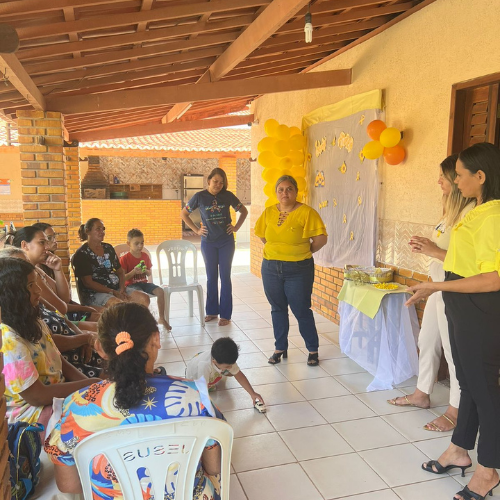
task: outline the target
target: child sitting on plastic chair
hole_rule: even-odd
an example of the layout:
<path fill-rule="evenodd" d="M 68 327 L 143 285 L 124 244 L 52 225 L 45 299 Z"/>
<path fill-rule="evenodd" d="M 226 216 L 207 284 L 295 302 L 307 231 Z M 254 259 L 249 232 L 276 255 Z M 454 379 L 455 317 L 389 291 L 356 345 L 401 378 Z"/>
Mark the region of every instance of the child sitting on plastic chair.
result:
<path fill-rule="evenodd" d="M 208 386 L 210 392 L 216 390 L 216 384 L 220 382 L 225 376 L 233 376 L 237 381 L 248 393 L 252 399 L 255 407 L 259 412 L 263 413 L 266 411 L 263 398 L 260 394 L 256 393 L 247 378 L 239 368 L 236 362 L 239 354 L 239 346 L 229 337 L 222 337 L 215 341 L 210 351 L 200 352 L 187 362 L 186 373 L 186 379 L 198 380 L 203 376 Z"/>
<path fill-rule="evenodd" d="M 140 290 L 146 293 L 154 295 L 157 297 L 159 317 L 159 325 L 163 326 L 167 331 L 171 331 L 171 327 L 165 319 L 164 308 L 165 304 L 163 288 L 148 282 L 148 277 L 152 275 L 152 265 L 151 260 L 148 254 L 142 251 L 144 247 L 144 234 L 138 229 L 131 229 L 127 234 L 127 241 L 130 251 L 120 258 L 120 264 L 125 271 L 126 287 Z"/>

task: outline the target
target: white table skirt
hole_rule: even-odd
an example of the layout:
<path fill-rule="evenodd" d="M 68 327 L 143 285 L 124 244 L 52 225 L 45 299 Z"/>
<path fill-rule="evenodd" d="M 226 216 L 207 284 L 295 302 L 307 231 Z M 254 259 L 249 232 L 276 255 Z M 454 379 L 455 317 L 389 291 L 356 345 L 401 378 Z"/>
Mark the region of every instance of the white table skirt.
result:
<path fill-rule="evenodd" d="M 343 302 L 339 302 L 340 323 L 339 340 L 341 351 L 375 377 L 368 387 L 367 391 L 386 390 L 418 374 L 418 359 L 416 341 L 419 330 L 419 324 L 414 306 L 408 308 L 404 304 L 408 298 L 407 294 L 399 293 L 386 295 L 383 299 L 379 310 L 374 318 L 370 318 L 349 304 Z"/>

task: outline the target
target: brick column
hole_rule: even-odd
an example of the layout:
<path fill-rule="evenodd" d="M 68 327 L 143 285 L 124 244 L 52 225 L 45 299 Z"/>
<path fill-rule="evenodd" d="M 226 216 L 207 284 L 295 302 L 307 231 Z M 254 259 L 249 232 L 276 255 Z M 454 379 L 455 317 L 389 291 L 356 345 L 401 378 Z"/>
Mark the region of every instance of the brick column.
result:
<path fill-rule="evenodd" d="M 76 142 L 63 149 L 65 161 L 65 166 L 66 194 L 67 198 L 66 203 L 66 210 L 68 225 L 69 249 L 71 255 L 80 247 L 81 243 L 78 234 L 78 230 L 82 222 L 82 211 L 81 188 L 79 157 L 79 150 L 78 143 Z"/>
<path fill-rule="evenodd" d="M 63 260 L 64 271 L 68 276 L 69 254 L 69 246 L 65 162 L 63 154 L 63 118 L 60 112 L 28 111 L 21 110 L 17 112 L 18 122 L 19 144 L 22 174 L 23 210 L 24 224 L 29 225 L 42 221 L 51 224 L 58 235 L 58 254 Z"/>

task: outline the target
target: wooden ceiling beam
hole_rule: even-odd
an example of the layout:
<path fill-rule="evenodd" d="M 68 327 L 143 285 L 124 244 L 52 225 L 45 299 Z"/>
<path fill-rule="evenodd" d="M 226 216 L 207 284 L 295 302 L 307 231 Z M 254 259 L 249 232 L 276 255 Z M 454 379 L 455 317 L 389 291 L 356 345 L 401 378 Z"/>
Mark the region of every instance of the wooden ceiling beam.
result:
<path fill-rule="evenodd" d="M 177 132 L 217 128 L 240 125 L 253 122 L 255 117 L 252 113 L 248 115 L 217 118 L 207 120 L 189 121 L 165 124 L 155 124 L 118 128 L 85 133 L 74 134 L 70 134 L 70 139 L 85 142 L 131 137 L 138 137 L 148 135 L 153 135 Z"/>
<path fill-rule="evenodd" d="M 47 109 L 45 99 L 33 81 L 25 70 L 22 65 L 14 54 L 8 54 L 4 53 L 0 55 L 0 71 L 19 92 L 23 98 L 25 98 L 36 110 L 43 110 Z"/>
<path fill-rule="evenodd" d="M 216 55 L 213 51 L 220 53 L 224 53 L 224 47 L 218 45 L 230 43 L 237 35 L 233 33 L 228 34 L 219 34 L 211 37 L 215 46 L 203 49 L 192 50 L 182 54 L 177 53 L 184 48 L 188 48 L 203 47 L 211 44 L 202 39 L 200 43 L 195 39 L 191 41 L 175 42 L 160 44 L 145 48 L 143 47 L 125 50 L 110 51 L 102 54 L 84 57 L 77 59 L 65 59 L 52 62 L 24 63 L 25 70 L 31 75 L 45 74 L 72 69 L 82 68 L 83 67 L 87 68 L 99 65 L 112 64 L 137 58 L 149 58 L 152 56 L 164 56 L 171 53 L 172 62 L 191 61 L 195 59 L 208 56 L 203 51 L 210 51 L 210 55 Z"/>
<path fill-rule="evenodd" d="M 244 65 L 251 62 L 251 61 L 256 62 L 260 59 L 265 59 L 269 60 L 269 57 L 283 54 L 296 55 L 306 55 L 309 53 L 328 50 L 329 46 L 333 51 L 343 47 L 346 44 L 342 42 L 336 42 L 332 40 L 335 43 L 313 44 L 308 44 L 305 46 L 297 44 L 289 46 L 285 49 L 279 46 L 275 47 L 270 47 L 254 53 L 251 58 L 250 58 L 241 64 Z"/>
<path fill-rule="evenodd" d="M 17 31 L 21 40 L 40 38 L 62 34 L 79 33 L 123 26 L 134 25 L 140 22 L 165 21 L 198 16 L 208 12 L 215 12 L 234 11 L 268 4 L 272 0 L 213 0 L 212 2 L 184 3 L 146 11 L 93 17 L 70 22 L 63 22 L 31 26 L 19 27 Z"/>
<path fill-rule="evenodd" d="M 333 36 L 331 37 L 344 36 L 352 36 L 357 37 L 360 32 L 377 28 L 390 20 L 390 16 L 381 16 L 368 21 L 356 22 L 349 24 L 320 28 L 313 31 L 313 44 L 320 37 Z M 303 29 L 293 33 L 273 37 L 264 42 L 257 50 L 273 46 L 301 42 L 305 44 L 304 39 Z"/>
<path fill-rule="evenodd" d="M 210 67 L 205 75 L 200 78 L 199 84 L 218 81 L 226 75 L 256 49 L 280 27 L 285 23 L 310 0 L 273 0 L 253 22 L 227 49 Z M 172 122 L 180 117 L 191 105 L 190 101 L 182 103 L 177 103 L 162 120 L 162 122 Z"/>
<path fill-rule="evenodd" d="M 424 1 L 408 9 L 404 12 L 383 25 L 360 38 L 347 45 L 333 54 L 330 55 L 316 62 L 303 70 L 302 73 L 306 73 L 312 70 L 353 47 L 354 47 L 375 36 L 396 24 L 405 19 L 414 13 L 433 3 L 435 0 L 424 0 Z"/>
<path fill-rule="evenodd" d="M 400 4 L 397 4 L 384 7 L 356 10 L 351 11 L 344 14 L 330 15 L 315 15 L 313 19 L 313 25 L 316 27 L 328 25 L 334 25 L 340 23 L 354 22 L 360 20 L 401 13 L 411 8 L 417 4 L 417 0 L 414 0 Z M 304 24 L 303 20 L 299 20 L 284 25 L 281 29 L 278 30 L 278 33 L 284 33 L 294 31 L 303 30 Z"/>
<path fill-rule="evenodd" d="M 141 90 L 128 90 L 110 93 L 76 97 L 63 97 L 47 98 L 47 104 L 52 110 L 59 111 L 65 114 L 78 114 L 91 112 L 122 109 L 208 100 L 213 100 L 251 95 L 319 88 L 334 86 L 347 85 L 351 83 L 351 69 L 320 72 L 316 72 L 304 75 L 298 75 L 293 78 L 268 77 L 234 81 L 169 87 L 152 90 L 147 93 Z"/>
<path fill-rule="evenodd" d="M 45 12 L 62 10 L 68 6 L 68 0 L 52 0 L 48 1 L 44 0 L 20 0 L 0 3 L 0 17 L 3 20 L 13 16 L 18 16 L 21 14 L 25 16 Z M 71 7 L 76 8 L 103 5 L 107 5 L 113 3 L 123 3 L 123 0 L 71 0 Z"/>

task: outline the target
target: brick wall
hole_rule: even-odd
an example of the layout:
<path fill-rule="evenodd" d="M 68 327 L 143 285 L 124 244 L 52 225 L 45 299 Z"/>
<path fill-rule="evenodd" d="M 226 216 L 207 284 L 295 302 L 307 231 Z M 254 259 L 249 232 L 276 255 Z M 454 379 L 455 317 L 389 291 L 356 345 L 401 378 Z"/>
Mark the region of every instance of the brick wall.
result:
<path fill-rule="evenodd" d="M 2 212 L 4 213 L 0 212 L 0 220 L 1 220 L 6 224 L 10 223 L 11 221 L 15 223 L 16 228 L 24 227 L 24 223 L 23 214 L 22 212 L 18 213 Z"/>
<path fill-rule="evenodd" d="M 80 185 L 79 147 L 64 147 L 65 163 L 65 171 L 66 193 L 67 197 L 66 204 L 66 211 L 68 226 L 68 237 L 70 254 L 72 254 L 78 249 L 81 244 L 78 235 L 78 231 L 81 224 L 82 216 Z"/>
<path fill-rule="evenodd" d="M 102 219 L 106 228 L 106 234 L 105 241 L 113 245 L 125 243 L 127 232 L 133 228 L 138 228 L 145 234 L 145 245 L 158 244 L 165 240 L 182 239 L 182 229 L 180 213 L 181 209 L 181 200 L 82 200 L 82 223 L 93 217 Z"/>

